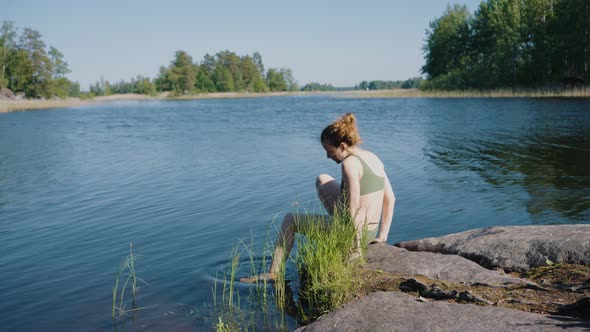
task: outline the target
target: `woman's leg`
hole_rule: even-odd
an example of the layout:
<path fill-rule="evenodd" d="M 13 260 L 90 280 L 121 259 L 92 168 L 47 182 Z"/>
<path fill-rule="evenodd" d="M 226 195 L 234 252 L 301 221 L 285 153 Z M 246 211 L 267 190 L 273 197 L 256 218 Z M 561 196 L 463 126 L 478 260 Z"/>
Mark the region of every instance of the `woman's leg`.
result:
<path fill-rule="evenodd" d="M 308 227 L 307 223 L 314 222 L 320 222 L 325 224 L 329 221 L 325 215 L 308 215 L 289 213 L 285 215 L 282 222 L 280 231 L 275 244 L 271 266 L 268 273 L 263 274 L 247 278 L 241 278 L 240 281 L 245 282 L 254 282 L 261 279 L 276 279 L 276 275 L 286 258 L 290 253 L 294 243 L 295 233 L 304 230 Z M 340 189 L 338 184 L 334 178 L 326 174 L 321 174 L 316 179 L 316 187 L 320 200 L 330 215 L 333 215 L 336 203 L 340 194 Z"/>
<path fill-rule="evenodd" d="M 276 277 L 276 273 L 280 270 L 280 265 L 285 261 L 285 256 L 289 255 L 294 243 L 294 238 L 295 234 L 299 229 L 297 221 L 297 217 L 294 213 L 289 213 L 285 215 L 285 216 L 281 225 L 281 228 L 276 241 L 275 242 L 275 246 L 272 258 L 272 263 L 268 273 Z"/>
<path fill-rule="evenodd" d="M 305 223 L 312 222 L 317 222 L 326 223 L 326 216 L 318 215 L 305 215 L 289 213 L 284 216 L 279 235 L 275 243 L 275 247 L 273 255 L 273 261 L 268 274 L 275 274 L 280 270 L 280 265 L 290 253 L 294 243 L 294 237 L 296 232 L 300 232 L 306 227 Z M 321 174 L 316 179 L 316 187 L 320 200 L 330 215 L 333 215 L 336 202 L 340 194 L 340 188 L 334 178 L 326 174 Z"/>
<path fill-rule="evenodd" d="M 291 251 L 294 244 L 295 237 L 295 233 L 304 233 L 307 228 L 312 226 L 311 223 L 320 223 L 326 225 L 328 221 L 327 216 L 323 215 L 307 214 L 302 214 L 288 213 L 285 216 L 281 225 L 281 228 L 276 241 L 272 259 L 272 262 L 268 273 L 263 274 L 247 278 L 241 278 L 240 282 L 254 282 L 261 279 L 276 279 L 277 274 L 280 270 L 281 266 L 284 262 Z"/>
<path fill-rule="evenodd" d="M 273 261 L 269 273 L 274 274 L 279 271 L 280 265 L 284 260 L 286 256 L 290 253 L 294 243 L 294 237 L 296 232 L 300 232 L 310 226 L 305 223 L 314 222 L 320 222 L 325 224 L 327 221 L 326 216 L 318 215 L 305 215 L 289 213 L 284 217 L 280 232 L 275 245 L 275 249 L 273 255 Z M 334 178 L 326 174 L 321 174 L 316 179 L 316 187 L 320 200 L 330 215 L 333 215 L 336 203 L 340 193 L 340 189 Z"/>
<path fill-rule="evenodd" d="M 318 196 L 324 207 L 331 216 L 334 215 L 334 210 L 337 202 L 340 196 L 340 186 L 334 178 L 327 174 L 320 174 L 316 179 L 316 187 Z"/>

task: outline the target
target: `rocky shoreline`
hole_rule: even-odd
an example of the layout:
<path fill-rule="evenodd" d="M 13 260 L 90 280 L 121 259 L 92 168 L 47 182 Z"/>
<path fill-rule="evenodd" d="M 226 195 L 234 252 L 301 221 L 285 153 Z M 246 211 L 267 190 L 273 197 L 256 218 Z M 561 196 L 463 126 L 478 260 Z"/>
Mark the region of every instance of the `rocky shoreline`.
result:
<path fill-rule="evenodd" d="M 399 243 L 394 246 L 383 244 L 370 245 L 366 259 L 367 278 L 372 280 L 371 292 L 324 316 L 309 325 L 301 327 L 297 331 L 454 331 L 458 330 L 521 331 L 555 331 L 565 329 L 576 331 L 590 331 L 590 225 L 563 225 L 559 226 L 522 226 L 485 228 L 439 237 Z"/>

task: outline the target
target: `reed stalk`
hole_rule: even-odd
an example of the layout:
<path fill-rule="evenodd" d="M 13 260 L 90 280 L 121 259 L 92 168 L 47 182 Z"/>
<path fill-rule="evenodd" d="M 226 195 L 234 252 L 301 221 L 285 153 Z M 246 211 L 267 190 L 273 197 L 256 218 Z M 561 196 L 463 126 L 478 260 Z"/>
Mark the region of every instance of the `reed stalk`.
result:
<path fill-rule="evenodd" d="M 285 265 L 282 264 L 276 280 L 272 282 L 263 278 L 256 280 L 251 287 L 246 288 L 248 301 L 241 301 L 240 288 L 236 287 L 236 281 L 239 275 L 244 275 L 243 270 L 244 265 L 248 266 L 249 275 L 258 275 L 268 271 L 269 261 L 267 253 L 274 245 L 269 243 L 270 229 L 274 225 L 274 221 L 267 229 L 267 239 L 262 249 L 263 254 L 258 258 L 255 253 L 253 240 L 249 245 L 241 241 L 232 249 L 230 257 L 223 273 L 224 277 L 220 285 L 216 279 L 213 289 L 214 314 L 216 319 L 215 330 L 220 331 L 253 330 L 262 325 L 264 329 L 269 329 L 274 324 L 273 330 L 284 330 L 284 311 L 286 294 Z"/>
<path fill-rule="evenodd" d="M 553 87 L 543 87 L 541 88 L 503 88 L 484 90 L 430 90 L 408 89 L 378 90 L 372 90 L 368 91 L 362 90 L 345 91 L 333 94 L 336 96 L 347 98 L 586 98 L 590 97 L 590 87 L 577 87 L 573 88 Z"/>
<path fill-rule="evenodd" d="M 130 243 L 129 255 L 126 257 L 120 265 L 115 275 L 112 296 L 112 318 L 118 318 L 126 315 L 129 313 L 145 309 L 145 307 L 138 308 L 136 304 L 137 303 L 138 281 L 148 285 L 145 281 L 138 277 L 135 268 L 135 262 L 137 258 L 133 253 L 132 243 Z M 132 309 L 126 309 L 127 305 L 125 298 L 125 293 L 130 283 L 132 299 Z M 119 287 L 123 278 L 125 279 L 121 287 Z"/>

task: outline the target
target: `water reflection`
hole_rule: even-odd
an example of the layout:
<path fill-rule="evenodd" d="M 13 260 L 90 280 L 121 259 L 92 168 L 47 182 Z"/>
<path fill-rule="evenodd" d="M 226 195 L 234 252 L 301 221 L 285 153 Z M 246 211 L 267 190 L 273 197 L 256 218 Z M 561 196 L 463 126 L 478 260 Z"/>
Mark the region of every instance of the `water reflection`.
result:
<path fill-rule="evenodd" d="M 564 218 L 574 221 L 590 221 L 590 146 L 590 133 L 582 131 L 568 133 L 550 132 L 520 136 L 510 136 L 505 133 L 471 139 L 464 137 L 454 137 L 450 135 L 435 135 L 429 141 L 429 147 L 425 151 L 425 155 L 436 165 L 448 171 L 459 172 L 467 170 L 478 175 L 487 183 L 495 187 L 502 187 L 507 196 L 511 192 L 510 187 L 517 186 L 526 191 L 529 196 L 520 200 L 535 221 L 546 221 L 555 212 Z M 510 203 L 514 203 L 515 198 L 509 198 Z"/>
<path fill-rule="evenodd" d="M 398 198 L 390 240 L 394 242 L 447 234 L 486 226 L 589 222 L 589 186 L 590 117 L 587 100 L 469 99 L 339 99 L 316 96 L 223 100 L 157 101 L 90 106 L 80 109 L 0 114 L 0 247 L 5 254 L 0 257 L 0 330 L 38 331 L 49 325 L 55 330 L 87 330 L 99 325 L 104 330 L 204 330 L 210 325 L 186 315 L 176 304 L 196 306 L 214 302 L 211 291 L 218 266 L 226 263 L 234 244 L 243 241 L 261 246 L 254 253 L 262 255 L 269 225 L 293 209 L 290 203 L 297 200 L 304 209 L 319 203 L 312 184 L 318 173 L 340 174 L 340 167 L 326 159 L 317 137 L 325 125 L 344 112 L 356 112 L 366 148 L 381 156 Z M 145 288 L 139 303 L 153 307 L 138 314 L 137 320 L 112 327 L 111 314 L 113 276 L 132 240 L 141 255 L 141 276 L 152 285 Z M 284 317 L 289 328 L 297 328 L 296 315 Z M 277 233 L 272 225 L 271 242 Z"/>

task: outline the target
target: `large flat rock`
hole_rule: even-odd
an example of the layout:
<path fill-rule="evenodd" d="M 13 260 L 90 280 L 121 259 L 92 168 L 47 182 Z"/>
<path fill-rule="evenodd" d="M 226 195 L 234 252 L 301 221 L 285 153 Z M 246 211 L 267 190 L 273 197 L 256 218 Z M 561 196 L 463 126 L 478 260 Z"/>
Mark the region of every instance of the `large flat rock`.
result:
<path fill-rule="evenodd" d="M 570 331 L 588 331 L 590 327 L 590 322 L 567 317 L 555 316 L 547 316 L 497 307 L 486 307 L 467 304 L 458 304 L 434 301 L 420 302 L 413 296 L 398 292 L 376 292 L 350 303 L 307 326 L 301 327 L 296 331 L 435 331 L 562 331 L 566 329 Z"/>
<path fill-rule="evenodd" d="M 468 259 L 455 255 L 446 255 L 437 253 L 425 252 L 414 252 L 404 249 L 384 244 L 375 244 L 369 246 L 366 257 L 367 261 L 367 268 L 374 270 L 381 270 L 392 273 L 408 275 L 422 275 L 431 279 L 436 279 L 469 285 L 478 284 L 482 284 L 498 286 L 509 284 L 513 284 L 526 283 L 527 281 L 517 278 L 510 277 L 495 270 L 489 270 Z"/>
<path fill-rule="evenodd" d="M 556 225 L 554 226 L 516 226 L 483 228 L 439 237 L 399 243 L 395 245 L 413 251 L 421 251 L 460 255 L 474 261 L 487 268 L 495 268 L 499 267 L 509 271 L 525 271 L 533 267 L 547 265 L 547 260 L 556 263 L 590 264 L 590 225 Z"/>

